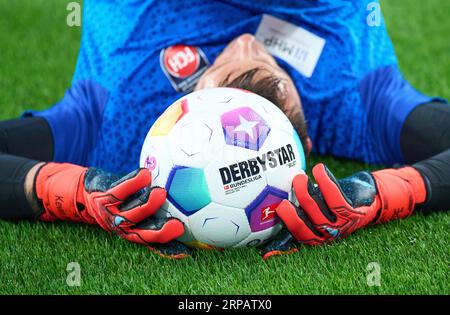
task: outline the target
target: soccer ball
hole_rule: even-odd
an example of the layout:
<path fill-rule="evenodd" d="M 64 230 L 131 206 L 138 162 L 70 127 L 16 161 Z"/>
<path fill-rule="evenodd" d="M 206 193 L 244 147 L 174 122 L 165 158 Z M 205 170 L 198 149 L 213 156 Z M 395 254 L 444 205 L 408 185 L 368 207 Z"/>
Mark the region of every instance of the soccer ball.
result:
<path fill-rule="evenodd" d="M 279 108 L 266 99 L 256 94 L 239 89 L 221 87 L 197 91 L 184 96 L 169 107 L 157 120 L 148 133 L 143 145 L 140 160 L 141 167 L 148 168 L 152 173 L 152 186 L 164 187 L 167 191 L 167 200 L 156 215 L 160 217 L 175 217 L 185 224 L 185 233 L 179 240 L 191 246 L 203 248 L 222 248 L 261 245 L 276 235 L 281 229 L 280 219 L 275 215 L 275 208 L 284 199 L 292 199 L 291 185 L 295 175 L 305 171 L 305 158 L 301 142 L 288 119 Z"/>

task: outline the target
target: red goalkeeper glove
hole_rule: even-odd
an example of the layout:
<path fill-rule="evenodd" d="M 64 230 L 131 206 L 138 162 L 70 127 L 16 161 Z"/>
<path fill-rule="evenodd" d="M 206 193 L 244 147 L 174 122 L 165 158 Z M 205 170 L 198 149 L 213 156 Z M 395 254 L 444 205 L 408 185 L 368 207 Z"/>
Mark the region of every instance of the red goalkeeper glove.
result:
<path fill-rule="evenodd" d="M 44 210 L 39 219 L 43 221 L 52 221 L 61 220 L 97 224 L 106 231 L 115 233 L 129 241 L 142 244 L 164 257 L 179 258 L 186 257 L 190 252 L 188 248 L 173 240 L 184 233 L 184 225 L 176 219 L 156 219 L 150 218 L 166 200 L 166 191 L 161 188 L 150 189 L 151 175 L 147 169 L 140 169 L 122 178 L 95 168 L 86 168 L 70 164 L 47 163 L 41 168 L 36 176 L 35 183 L 35 193 Z"/>
<path fill-rule="evenodd" d="M 338 181 L 324 164 L 317 164 L 312 171 L 318 185 L 313 185 L 306 174 L 297 175 L 292 184 L 299 204 L 299 208 L 287 200 L 282 201 L 275 211 L 282 220 L 292 235 L 301 243 L 311 245 L 318 245 L 347 235 L 369 224 L 376 224 L 407 217 L 414 211 L 415 206 L 426 201 L 426 190 L 423 178 L 417 170 L 411 167 L 405 167 L 398 169 L 389 169 L 372 172 L 360 172 Z M 285 237 L 282 241 L 276 239 L 266 247 L 263 253 L 263 258 L 293 250 L 295 246 L 291 239 Z"/>

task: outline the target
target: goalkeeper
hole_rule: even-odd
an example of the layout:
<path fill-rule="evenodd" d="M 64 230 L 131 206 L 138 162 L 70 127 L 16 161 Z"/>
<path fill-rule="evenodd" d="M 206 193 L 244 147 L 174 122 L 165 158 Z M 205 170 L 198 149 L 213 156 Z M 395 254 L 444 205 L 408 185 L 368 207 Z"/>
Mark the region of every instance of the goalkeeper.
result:
<path fill-rule="evenodd" d="M 168 104 L 193 89 L 221 86 L 237 87 L 253 91 L 270 100 L 283 110 L 298 132 L 306 153 L 326 154 L 397 167 L 372 173 L 361 172 L 342 180 L 336 180 L 324 165 L 318 165 L 312 171 L 319 186 L 312 185 L 304 174 L 293 180 L 299 206 L 284 201 L 276 211 L 292 234 L 284 233 L 264 250 L 264 257 L 294 250 L 297 245 L 291 235 L 304 244 L 320 244 L 348 234 L 366 225 L 405 217 L 416 211 L 438 211 L 450 208 L 450 137 L 449 133 L 450 109 L 444 100 L 423 95 L 410 86 L 401 75 L 382 17 L 378 26 L 368 24 L 367 1 L 248 1 L 179 2 L 123 1 L 119 4 L 86 0 L 84 6 L 82 42 L 72 85 L 62 100 L 44 112 L 27 111 L 22 118 L 0 122 L 0 219 L 65 220 L 95 224 L 130 241 L 140 243 L 164 256 L 179 258 L 189 255 L 189 249 L 173 240 L 183 233 L 183 225 L 175 219 L 165 220 L 153 219 L 152 215 L 166 199 L 162 188 L 147 189 L 152 178 L 147 170 L 135 170 L 145 132 Z"/>

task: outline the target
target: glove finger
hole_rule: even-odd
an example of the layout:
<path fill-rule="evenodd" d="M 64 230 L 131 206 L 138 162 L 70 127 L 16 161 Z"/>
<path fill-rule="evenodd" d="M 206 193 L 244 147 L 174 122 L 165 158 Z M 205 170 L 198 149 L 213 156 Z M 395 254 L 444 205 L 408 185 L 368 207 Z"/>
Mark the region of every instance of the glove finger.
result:
<path fill-rule="evenodd" d="M 289 254 L 293 253 L 298 251 L 298 243 L 289 231 L 285 229 L 279 232 L 277 236 L 266 245 L 261 251 L 262 260 L 266 260 L 273 256 Z"/>
<path fill-rule="evenodd" d="M 325 239 L 320 232 L 317 231 L 304 213 L 302 209 L 297 207 L 287 200 L 283 200 L 276 209 L 277 214 L 285 224 L 287 228 L 298 241 L 305 244 L 311 245 L 315 245 L 323 243 Z"/>
<path fill-rule="evenodd" d="M 131 200 L 124 204 L 119 207 L 120 214 L 115 216 L 115 222 L 116 226 L 129 226 L 134 225 L 143 220 L 155 214 L 165 202 L 167 194 L 165 189 L 158 187 L 154 187 L 147 192 L 142 198 L 136 198 Z"/>
<path fill-rule="evenodd" d="M 177 241 L 172 241 L 166 244 L 149 244 L 145 246 L 158 255 L 164 258 L 173 259 L 181 259 L 189 257 L 192 255 L 192 250 L 183 244 Z"/>
<path fill-rule="evenodd" d="M 335 210 L 343 207 L 352 208 L 349 201 L 346 198 L 344 194 L 341 190 L 339 185 L 334 177 L 324 164 L 317 164 L 312 170 L 315 179 L 324 198 L 326 203 L 331 211 L 335 214 Z"/>
<path fill-rule="evenodd" d="M 171 219 L 146 220 L 145 225 L 139 224 L 133 227 L 120 228 L 120 235 L 127 240 L 136 243 L 147 245 L 150 243 L 161 243 L 159 244 L 167 243 L 183 235 L 184 231 L 184 227 L 183 223 L 176 219 L 171 218 Z"/>
<path fill-rule="evenodd" d="M 318 200 L 314 198 L 310 193 L 310 188 L 311 184 L 307 175 L 305 174 L 300 174 L 295 177 L 293 181 L 293 185 L 296 196 L 300 206 L 311 221 L 315 225 L 329 224 L 329 219 L 323 212 L 323 204 L 322 207 L 318 205 Z"/>
<path fill-rule="evenodd" d="M 111 188 L 107 191 L 116 198 L 120 200 L 125 200 L 132 195 L 143 189 L 151 184 L 151 176 L 150 172 L 146 169 L 141 168 L 141 169 L 134 171 L 111 185 Z"/>

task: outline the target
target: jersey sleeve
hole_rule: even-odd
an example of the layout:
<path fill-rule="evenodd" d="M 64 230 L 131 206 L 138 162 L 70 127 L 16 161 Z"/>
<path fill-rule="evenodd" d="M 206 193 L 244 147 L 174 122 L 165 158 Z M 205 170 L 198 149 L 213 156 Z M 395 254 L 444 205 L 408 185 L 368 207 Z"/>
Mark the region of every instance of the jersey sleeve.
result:
<path fill-rule="evenodd" d="M 388 66 L 382 67 L 364 77 L 360 82 L 359 91 L 367 113 L 368 128 L 379 162 L 388 165 L 393 165 L 399 163 L 405 163 L 401 150 L 400 141 L 400 137 L 403 126 L 409 114 L 419 105 L 431 102 L 436 102 L 447 103 L 447 100 L 440 97 L 432 96 L 428 96 L 418 91 L 408 83 L 397 66 Z"/>
<path fill-rule="evenodd" d="M 108 98 L 108 91 L 96 83 L 91 81 L 77 81 L 71 88 L 67 90 L 63 99 L 47 110 L 41 111 L 36 111 L 30 110 L 21 115 L 25 117 L 30 116 L 42 117 L 47 120 L 52 130 L 54 141 L 54 161 L 72 163 L 79 165 L 87 166 L 89 155 L 96 143 L 99 136 L 103 114 Z"/>

